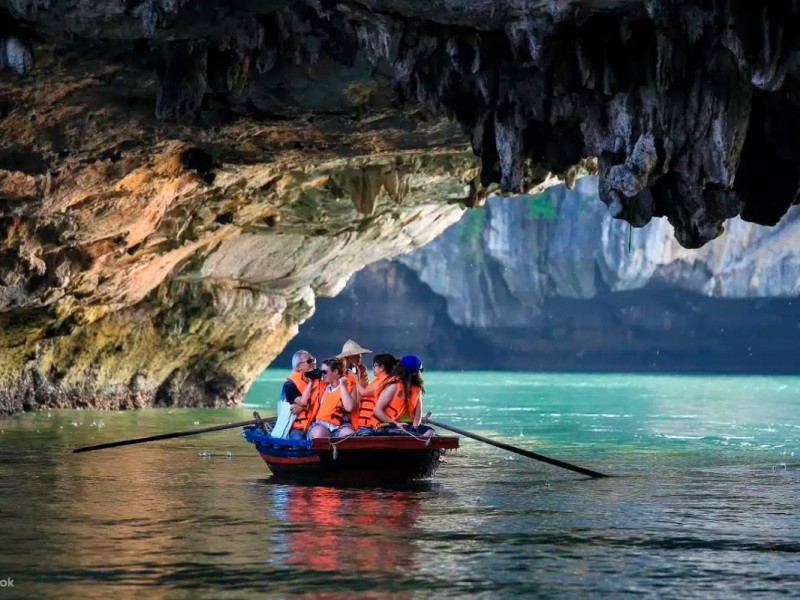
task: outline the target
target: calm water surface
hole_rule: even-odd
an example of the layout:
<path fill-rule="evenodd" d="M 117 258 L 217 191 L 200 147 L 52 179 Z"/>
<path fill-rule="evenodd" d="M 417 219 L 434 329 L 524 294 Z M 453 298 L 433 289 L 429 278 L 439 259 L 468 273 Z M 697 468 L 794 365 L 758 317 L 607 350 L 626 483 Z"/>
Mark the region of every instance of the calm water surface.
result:
<path fill-rule="evenodd" d="M 426 405 L 439 420 L 618 476 L 594 481 L 468 440 L 446 460 L 433 482 L 400 489 L 345 489 L 275 484 L 259 457 L 235 430 L 78 455 L 69 454 L 77 446 L 247 419 L 251 410 L 155 410 L 132 412 L 53 411 L 0 419 L 0 581 L 12 577 L 15 587 L 0 587 L 0 600 L 7 597 L 174 598 L 350 597 L 357 595 L 415 597 L 626 596 L 727 598 L 741 596 L 798 596 L 800 580 L 800 377 L 707 377 L 477 373 L 425 373 L 429 390 Z M 268 371 L 253 387 L 246 401 L 269 415 L 284 374 Z"/>

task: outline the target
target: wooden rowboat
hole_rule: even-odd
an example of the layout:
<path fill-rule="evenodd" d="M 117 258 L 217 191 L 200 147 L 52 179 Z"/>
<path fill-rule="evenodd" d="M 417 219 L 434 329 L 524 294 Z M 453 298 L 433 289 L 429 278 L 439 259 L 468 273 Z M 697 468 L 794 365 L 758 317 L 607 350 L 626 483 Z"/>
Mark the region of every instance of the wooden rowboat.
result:
<path fill-rule="evenodd" d="M 254 411 L 252 421 L 216 425 L 195 430 L 174 432 L 99 444 L 74 449 L 72 453 L 79 453 L 175 438 L 241 427 L 245 438 L 254 444 L 269 468 L 276 477 L 314 482 L 328 480 L 350 483 L 367 482 L 403 482 L 429 478 L 435 473 L 446 451 L 459 448 L 459 438 L 450 436 L 418 437 L 407 434 L 368 436 L 356 436 L 308 441 L 272 437 L 268 432 L 270 422 L 275 423 L 275 418 L 263 419 Z M 484 437 L 468 431 L 430 419 L 428 414 L 426 423 L 514 453 L 594 478 L 603 478 L 609 475 Z"/>
<path fill-rule="evenodd" d="M 243 434 L 247 441 L 254 444 L 260 455 L 276 478 L 299 481 L 312 481 L 346 483 L 395 483 L 431 478 L 438 468 L 446 451 L 459 448 L 459 438 L 452 436 L 436 436 L 429 438 L 418 438 L 406 435 L 357 436 L 311 440 L 291 440 L 273 437 L 255 425 L 243 427 Z"/>

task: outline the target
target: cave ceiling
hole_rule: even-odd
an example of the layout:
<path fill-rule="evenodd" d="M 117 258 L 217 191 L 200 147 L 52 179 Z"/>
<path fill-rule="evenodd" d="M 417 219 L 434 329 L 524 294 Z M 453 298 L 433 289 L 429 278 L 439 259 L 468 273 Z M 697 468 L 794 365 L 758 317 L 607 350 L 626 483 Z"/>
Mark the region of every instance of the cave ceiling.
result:
<path fill-rule="evenodd" d="M 386 0 L 321 1 L 99 0 L 1 0 L 0 9 L 0 67 L 4 67 L 0 114 L 5 132 L 0 167 L 37 176 L 60 172 L 76 155 L 122 157 L 164 138 L 197 139 L 215 162 L 266 161 L 278 154 L 307 148 L 340 156 L 361 151 L 345 132 L 354 127 L 384 136 L 383 149 L 428 149 L 468 142 L 482 165 L 481 183 L 510 193 L 527 190 L 544 169 L 562 175 L 587 156 L 597 158 L 601 198 L 615 215 L 639 227 L 655 216 L 668 216 L 682 245 L 696 248 L 720 234 L 725 220 L 736 215 L 761 224 L 774 225 L 796 200 L 800 179 L 798 147 L 798 12 L 795 2 L 586 1 Z M 258 134 L 246 127 L 291 122 L 297 139 L 258 148 L 248 146 Z M 96 135 L 86 136 L 85 127 L 69 127 L 76 114 L 95 121 Z M 443 118 L 441 128 L 404 137 L 402 133 Z M 26 128 L 31 139 L 13 139 L 21 117 L 35 121 Z"/>

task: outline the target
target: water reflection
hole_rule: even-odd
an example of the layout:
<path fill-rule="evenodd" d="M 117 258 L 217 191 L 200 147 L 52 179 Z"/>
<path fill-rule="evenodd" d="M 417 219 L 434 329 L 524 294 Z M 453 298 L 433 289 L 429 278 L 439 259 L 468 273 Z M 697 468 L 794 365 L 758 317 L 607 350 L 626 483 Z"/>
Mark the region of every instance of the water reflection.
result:
<path fill-rule="evenodd" d="M 288 485 L 268 479 L 263 460 L 233 431 L 80 455 L 69 454 L 74 447 L 142 435 L 246 419 L 249 412 L 188 410 L 98 414 L 82 410 L 0 420 L 0 577 L 15 577 L 18 597 L 145 598 L 383 597 L 427 595 L 453 597 L 588 597 L 642 594 L 676 597 L 684 590 L 712 597 L 790 595 L 800 577 L 800 527 L 796 511 L 800 485 L 800 377 L 793 381 L 791 398 L 777 395 L 773 384 L 731 403 L 712 394 L 704 406 L 682 378 L 664 378 L 660 394 L 630 378 L 595 377 L 595 387 L 576 387 L 576 377 L 552 378 L 552 386 L 484 386 L 495 394 L 472 401 L 477 392 L 437 382 L 444 421 L 462 419 L 466 429 L 486 428 L 488 437 L 513 437 L 512 443 L 620 476 L 590 482 L 549 466 L 508 456 L 496 449 L 465 440 L 460 451 L 449 454 L 434 483 L 390 489 L 361 489 Z M 475 378 L 466 373 L 457 377 L 458 386 Z M 673 439 L 702 433 L 703 439 Z M 102 417 L 103 429 L 89 425 Z"/>
<path fill-rule="evenodd" d="M 268 499 L 269 517 L 279 523 L 272 528 L 271 540 L 272 552 L 271 560 L 303 569 L 329 572 L 339 577 L 351 574 L 369 579 L 373 576 L 384 578 L 392 573 L 406 574 L 414 565 L 416 558 L 415 533 L 421 510 L 420 489 L 432 489 L 431 485 L 414 489 L 359 489 L 317 486 L 287 485 L 268 481 L 261 486 Z"/>

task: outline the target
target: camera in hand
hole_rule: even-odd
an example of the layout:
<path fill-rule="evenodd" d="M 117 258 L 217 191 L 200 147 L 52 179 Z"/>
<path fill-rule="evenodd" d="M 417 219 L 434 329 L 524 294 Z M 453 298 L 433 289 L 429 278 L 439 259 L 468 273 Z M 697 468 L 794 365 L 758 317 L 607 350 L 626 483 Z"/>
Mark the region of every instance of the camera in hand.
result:
<path fill-rule="evenodd" d="M 305 376 L 310 380 L 320 380 L 324 377 L 321 369 L 312 369 L 305 372 Z"/>

